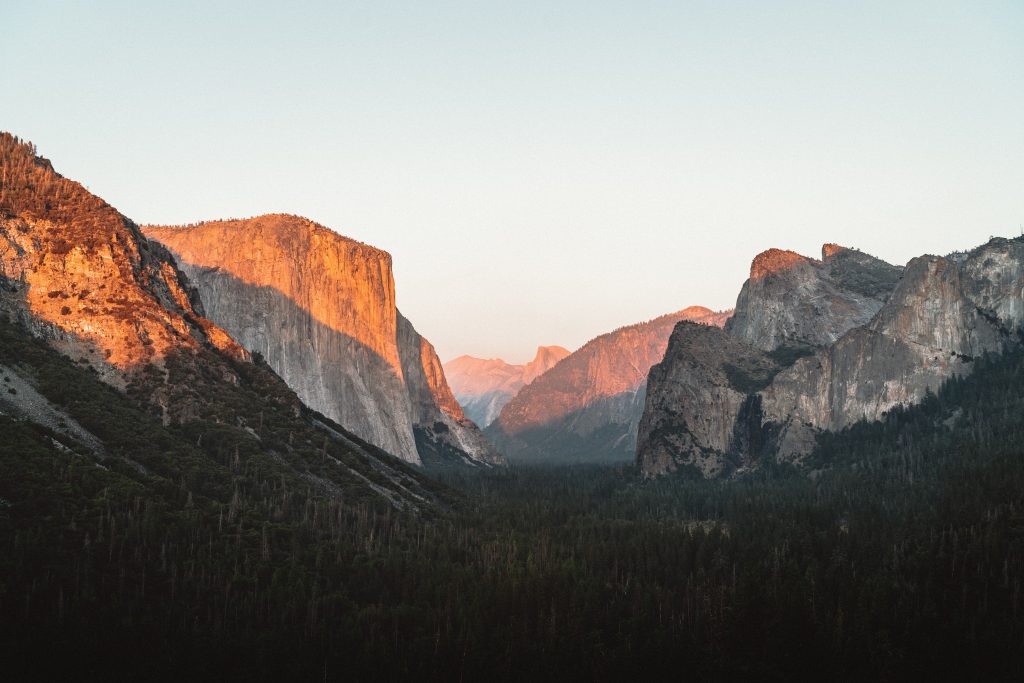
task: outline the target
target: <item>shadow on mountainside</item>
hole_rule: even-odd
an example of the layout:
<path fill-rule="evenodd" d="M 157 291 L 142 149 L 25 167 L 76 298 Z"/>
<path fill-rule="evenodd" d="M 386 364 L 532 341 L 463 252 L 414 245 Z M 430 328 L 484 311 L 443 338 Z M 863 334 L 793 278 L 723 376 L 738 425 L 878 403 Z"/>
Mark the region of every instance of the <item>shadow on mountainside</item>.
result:
<path fill-rule="evenodd" d="M 578 409 L 517 431 L 507 430 L 499 419 L 485 429 L 484 433 L 510 461 L 535 464 L 598 463 L 612 463 L 631 462 L 635 459 L 636 442 L 640 415 L 645 401 L 646 383 L 635 390 L 598 398 Z"/>
<path fill-rule="evenodd" d="M 296 393 L 302 401 L 366 440 L 406 460 L 413 459 L 416 453 L 410 405 L 402 377 L 388 361 L 364 343 L 317 320 L 311 313 L 274 287 L 250 284 L 221 269 L 195 266 L 178 260 L 182 268 L 199 292 L 216 292 L 214 296 L 200 295 L 205 313 L 248 350 L 259 355 Z M 267 323 L 280 326 L 280 332 L 271 334 Z M 368 382 L 365 378 L 376 378 L 378 382 Z"/>

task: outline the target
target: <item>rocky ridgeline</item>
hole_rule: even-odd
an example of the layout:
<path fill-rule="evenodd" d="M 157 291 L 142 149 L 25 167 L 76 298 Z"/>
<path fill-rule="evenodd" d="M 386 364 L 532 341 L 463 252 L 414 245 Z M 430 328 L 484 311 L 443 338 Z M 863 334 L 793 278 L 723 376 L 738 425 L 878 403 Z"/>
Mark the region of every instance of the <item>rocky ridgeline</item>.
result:
<path fill-rule="evenodd" d="M 260 354 L 304 402 L 373 444 L 414 464 L 435 458 L 463 460 L 474 463 L 499 463 L 501 458 L 466 417 L 448 387 L 434 349 L 397 310 L 390 255 L 300 217 L 276 214 L 243 220 L 215 221 L 182 227 L 145 226 L 145 234 L 169 248 L 198 292 L 209 316 L 249 350 Z"/>
<path fill-rule="evenodd" d="M 629 460 L 634 456 L 638 423 L 643 409 L 648 369 L 663 358 L 670 334 L 677 323 L 684 320 L 711 326 L 722 326 L 730 312 L 716 312 L 699 305 L 646 322 L 624 327 L 593 339 L 521 389 L 502 410 L 498 419 L 484 431 L 497 447 L 510 458 L 547 462 L 569 461 L 588 462 Z"/>
<path fill-rule="evenodd" d="M 795 462 L 812 449 L 818 432 L 839 430 L 860 420 L 877 420 L 896 405 L 916 403 L 953 374 L 970 372 L 972 362 L 982 354 L 1002 351 L 1020 342 L 1019 330 L 1024 320 L 1024 241 L 997 238 L 971 251 L 947 257 L 921 256 L 902 269 L 860 252 L 830 244 L 823 246 L 821 261 L 773 249 L 754 258 L 750 279 L 743 285 L 734 314 L 721 331 L 681 323 L 673 332 L 664 359 L 651 369 L 636 453 L 639 466 L 648 477 L 681 469 L 709 477 L 727 475 L 768 455 Z"/>

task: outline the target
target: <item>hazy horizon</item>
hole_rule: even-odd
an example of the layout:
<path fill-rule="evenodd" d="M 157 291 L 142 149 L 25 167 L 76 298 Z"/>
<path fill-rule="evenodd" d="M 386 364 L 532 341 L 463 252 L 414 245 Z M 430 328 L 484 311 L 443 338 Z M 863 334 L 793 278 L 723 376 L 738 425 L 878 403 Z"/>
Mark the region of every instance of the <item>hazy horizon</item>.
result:
<path fill-rule="evenodd" d="M 1024 212 L 1024 6 L 1019 3 L 868 3 L 849 9 L 812 3 L 672 3 L 465 5 L 182 3 L 167 8 L 119 1 L 81 5 L 15 0 L 0 7 L 0 19 L 12 29 L 0 49 L 5 62 L 0 127 L 35 143 L 61 174 L 81 182 L 138 223 L 176 224 L 273 212 L 296 213 L 392 253 L 399 307 L 447 361 L 463 354 L 526 363 L 540 344 L 575 349 L 598 334 L 694 305 L 731 308 L 754 255 L 773 246 L 816 257 L 823 242 L 838 242 L 901 265 L 921 253 L 943 254 L 1018 233 Z"/>

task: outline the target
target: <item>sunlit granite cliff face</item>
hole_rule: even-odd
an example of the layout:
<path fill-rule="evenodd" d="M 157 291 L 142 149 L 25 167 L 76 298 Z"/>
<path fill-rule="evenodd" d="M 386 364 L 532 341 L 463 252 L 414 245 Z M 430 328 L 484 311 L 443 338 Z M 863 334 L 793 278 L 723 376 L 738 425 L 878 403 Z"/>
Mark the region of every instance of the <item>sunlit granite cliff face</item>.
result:
<path fill-rule="evenodd" d="M 470 419 L 482 427 L 490 425 L 497 417 L 503 407 L 524 387 L 571 353 L 559 346 L 539 346 L 533 360 L 526 364 L 514 365 L 499 359 L 484 359 L 463 355 L 444 364 L 445 373 L 454 394 Z"/>
<path fill-rule="evenodd" d="M 1019 331 L 1024 319 L 1024 241 L 996 239 L 971 251 L 943 257 L 921 256 L 900 269 L 853 250 L 825 244 L 821 262 L 777 249 L 757 256 L 738 300 L 736 314 L 719 333 L 680 324 L 673 333 L 664 360 L 650 370 L 646 405 L 639 429 L 636 460 L 648 476 L 681 469 L 706 476 L 722 476 L 769 456 L 794 461 L 812 450 L 817 432 L 841 429 L 861 419 L 876 420 L 896 405 L 916 403 L 953 374 L 970 372 L 972 361 L 984 353 L 999 352 L 1020 341 Z"/>
<path fill-rule="evenodd" d="M 730 312 L 717 312 L 696 306 L 646 322 L 621 328 L 592 340 L 524 387 L 502 410 L 499 417 L 485 432 L 510 459 L 548 461 L 604 461 L 627 460 L 634 456 L 638 421 L 643 407 L 647 373 L 651 366 L 663 358 L 671 330 L 679 321 L 686 320 L 713 326 L 722 326 Z"/>
<path fill-rule="evenodd" d="M 155 509 L 186 502 L 200 517 L 217 506 L 247 515 L 253 510 L 239 500 L 239 488 L 277 486 L 303 490 L 306 499 L 339 506 L 351 500 L 415 512 L 447 505 L 421 473 L 306 407 L 276 373 L 204 316 L 199 297 L 166 248 L 147 239 L 135 224 L 77 183 L 64 178 L 31 145 L 0 132 L 0 325 L 3 385 L 0 412 L 6 424 L 31 423 L 40 448 L 26 452 L 3 451 L 3 457 L 19 457 L 40 482 L 53 478 L 57 454 L 82 472 L 99 472 L 131 501 L 160 500 Z M 83 486 L 86 497 L 97 483 L 88 475 L 65 480 L 61 486 Z"/>
<path fill-rule="evenodd" d="M 167 250 L 146 240 L 136 225 L 82 186 L 57 174 L 48 160 L 36 156 L 34 147 L 6 133 L 0 133 L 0 309 L 40 338 L 77 361 L 89 364 L 108 382 L 123 388 L 131 379 L 134 372 L 148 365 L 160 368 L 168 354 L 216 347 L 236 358 L 246 358 L 246 352 L 222 330 L 206 319 Z M 183 406 L 167 406 L 171 412 Z"/>
<path fill-rule="evenodd" d="M 417 433 L 450 447 L 446 452 L 477 462 L 501 461 L 470 420 L 466 420 L 447 386 L 438 360 L 431 347 L 397 311 L 390 254 L 338 234 L 309 220 L 289 215 L 269 215 L 246 220 L 214 221 L 186 227 L 145 226 L 144 233 L 168 247 L 198 292 L 209 316 L 249 350 L 262 355 L 304 402 L 372 443 L 411 462 L 422 462 Z"/>

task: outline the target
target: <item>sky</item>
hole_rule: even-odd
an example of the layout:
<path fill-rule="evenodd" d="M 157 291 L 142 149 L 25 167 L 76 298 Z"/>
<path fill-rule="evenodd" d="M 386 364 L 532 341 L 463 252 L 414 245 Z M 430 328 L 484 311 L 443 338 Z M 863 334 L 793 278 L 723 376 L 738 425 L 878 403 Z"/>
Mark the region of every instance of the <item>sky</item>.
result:
<path fill-rule="evenodd" d="M 755 254 L 772 246 L 817 256 L 822 242 L 841 242 L 900 264 L 921 253 L 943 254 L 1021 232 L 1024 211 L 1024 2 L 596 2 L 215 2 L 64 2 L 1 0 L 0 128 L 32 141 L 63 175 L 78 180 L 139 223 L 177 223 L 278 212 L 299 214 L 392 253 L 399 307 L 446 360 L 464 354 L 525 362 L 542 343 L 576 348 L 598 334 L 692 305 L 731 308 Z"/>

